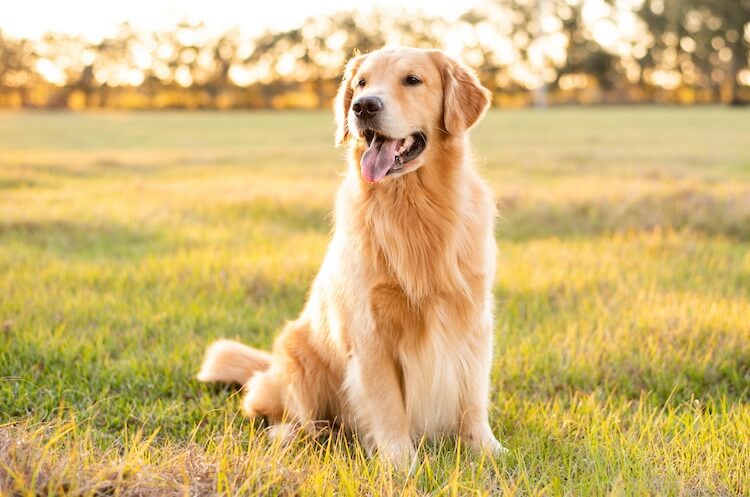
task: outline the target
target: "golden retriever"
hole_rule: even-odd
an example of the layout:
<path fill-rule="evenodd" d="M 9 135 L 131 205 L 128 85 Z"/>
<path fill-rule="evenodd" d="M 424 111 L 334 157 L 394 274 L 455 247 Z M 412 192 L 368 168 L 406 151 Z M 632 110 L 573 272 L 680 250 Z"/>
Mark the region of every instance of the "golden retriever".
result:
<path fill-rule="evenodd" d="M 476 450 L 505 451 L 491 431 L 487 413 L 493 338 L 493 279 L 495 272 L 494 205 L 490 190 L 471 164 L 467 132 L 485 113 L 491 96 L 467 67 L 438 50 L 387 48 L 350 59 L 336 98 L 337 144 L 349 143 L 349 167 L 335 200 L 335 231 L 301 316 L 285 325 L 270 354 L 223 339 L 210 346 L 197 379 L 204 381 L 236 382 L 245 385 L 244 414 L 291 426 L 304 426 L 319 420 L 334 421 L 358 436 L 370 453 L 376 452 L 397 464 L 412 460 L 417 438 L 455 433 Z"/>

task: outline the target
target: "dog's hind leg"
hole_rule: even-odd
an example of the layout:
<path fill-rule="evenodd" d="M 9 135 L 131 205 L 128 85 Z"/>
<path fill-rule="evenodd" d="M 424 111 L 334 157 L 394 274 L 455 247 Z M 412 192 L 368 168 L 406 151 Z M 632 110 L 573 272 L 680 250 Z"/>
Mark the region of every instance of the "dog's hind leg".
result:
<path fill-rule="evenodd" d="M 311 332 L 308 324 L 303 321 L 289 322 L 276 342 L 274 348 L 273 363 L 268 370 L 256 373 L 245 386 L 246 394 L 243 405 L 243 410 L 248 417 L 265 417 L 272 423 L 297 423 L 307 431 L 315 431 L 316 421 L 331 421 L 340 415 L 338 393 L 341 383 L 340 375 L 336 374 L 331 362 L 322 356 L 311 340 Z"/>
<path fill-rule="evenodd" d="M 289 415 L 286 411 L 288 391 L 286 379 L 279 367 L 272 367 L 268 370 L 256 373 L 243 387 L 246 392 L 243 402 L 243 413 L 249 418 L 263 417 L 273 424 L 288 420 L 283 419 Z"/>

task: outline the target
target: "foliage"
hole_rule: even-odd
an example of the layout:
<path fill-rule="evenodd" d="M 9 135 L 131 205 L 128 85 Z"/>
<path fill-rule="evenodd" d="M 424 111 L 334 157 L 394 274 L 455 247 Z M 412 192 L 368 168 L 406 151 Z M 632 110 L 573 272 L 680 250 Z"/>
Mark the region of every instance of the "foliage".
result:
<path fill-rule="evenodd" d="M 205 24 L 181 22 L 171 31 L 144 33 L 125 23 L 112 37 L 92 42 L 83 37 L 50 33 L 41 40 L 16 40 L 0 34 L 0 107 L 139 108 L 328 108 L 346 58 L 358 51 L 367 52 L 388 43 L 455 49 L 477 70 L 483 83 L 495 93 L 497 106 L 516 106 L 547 98 L 554 103 L 627 102 L 742 102 L 750 100 L 750 0 L 649 0 L 626 2 L 595 0 L 487 0 L 461 15 L 456 23 L 406 12 L 379 12 L 366 17 L 350 11 L 306 20 L 301 26 L 286 31 L 262 33 L 251 38 L 236 29 L 217 36 L 210 34 Z"/>

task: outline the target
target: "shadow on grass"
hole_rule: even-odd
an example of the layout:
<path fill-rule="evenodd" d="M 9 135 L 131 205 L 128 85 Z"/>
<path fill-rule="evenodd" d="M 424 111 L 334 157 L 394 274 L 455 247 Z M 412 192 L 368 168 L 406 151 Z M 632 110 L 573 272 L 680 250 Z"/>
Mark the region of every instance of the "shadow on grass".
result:
<path fill-rule="evenodd" d="M 50 252 L 57 256 L 65 258 L 107 260 L 129 260 L 162 251 L 168 246 L 164 236 L 143 227 L 137 228 L 114 223 L 93 223 L 62 221 L 16 221 L 0 223 L 0 244 L 19 244 L 43 252 Z"/>
<path fill-rule="evenodd" d="M 498 321 L 507 331 L 498 333 L 495 366 L 500 391 L 534 399 L 555 397 L 566 392 L 610 392 L 634 401 L 648 392 L 649 399 L 657 405 L 676 405 L 694 399 L 726 398 L 730 403 L 744 403 L 750 401 L 750 348 L 742 340 L 743 331 L 718 323 L 675 322 L 669 319 L 654 322 L 640 321 L 634 314 L 638 303 L 623 301 L 623 293 L 607 290 L 606 285 L 593 285 L 590 290 L 577 290 L 566 295 L 540 291 L 503 292 L 504 302 L 498 313 Z M 613 304 L 604 310 L 594 303 L 600 300 L 609 301 Z"/>
<path fill-rule="evenodd" d="M 49 184 L 33 179 L 26 177 L 10 177 L 6 178 L 0 178 L 0 190 L 8 190 L 25 189 L 41 187 L 48 187 Z"/>
<path fill-rule="evenodd" d="M 84 166 L 80 165 L 58 164 L 23 163 L 17 168 L 20 170 L 42 176 L 65 179 L 90 179 L 102 177 L 108 177 L 116 175 L 123 175 L 141 176 L 152 175 L 164 169 L 164 167 L 157 165 L 148 165 L 140 163 L 130 162 L 124 162 L 116 160 L 104 159 L 103 160 L 95 161 Z"/>
<path fill-rule="evenodd" d="M 306 231 L 311 230 L 327 234 L 331 229 L 332 221 L 331 206 L 312 206 L 305 203 L 303 199 L 296 201 L 284 201 L 268 198 L 260 198 L 249 202 L 240 202 L 217 205 L 212 205 L 198 213 L 206 221 L 230 224 L 240 222 L 256 222 L 279 226 L 290 231 Z"/>
<path fill-rule="evenodd" d="M 90 343 L 80 343 L 68 348 L 27 341 L 27 343 L 11 343 L 0 356 L 4 363 L 0 368 L 0 416 L 8 420 L 33 418 L 39 421 L 53 421 L 63 407 L 92 420 L 96 428 L 112 435 L 133 426 L 159 431 L 166 436 L 187 439 L 193 430 L 220 423 L 227 409 L 239 409 L 239 388 L 225 385 L 203 385 L 194 378 L 200 364 L 179 363 L 158 357 L 149 348 L 124 360 L 112 360 L 100 346 Z M 178 346 L 178 339 L 171 347 Z"/>
<path fill-rule="evenodd" d="M 534 204 L 524 199 L 507 197 L 499 200 L 501 219 L 498 224 L 498 238 L 520 241 L 543 237 L 582 237 L 625 232 L 633 230 L 671 229 L 677 231 L 688 230 L 711 236 L 722 236 L 741 241 L 750 241 L 750 195 L 731 195 L 722 197 L 709 193 L 691 190 L 687 190 L 664 195 L 648 195 L 635 198 L 602 198 L 561 204 L 543 203 Z"/>

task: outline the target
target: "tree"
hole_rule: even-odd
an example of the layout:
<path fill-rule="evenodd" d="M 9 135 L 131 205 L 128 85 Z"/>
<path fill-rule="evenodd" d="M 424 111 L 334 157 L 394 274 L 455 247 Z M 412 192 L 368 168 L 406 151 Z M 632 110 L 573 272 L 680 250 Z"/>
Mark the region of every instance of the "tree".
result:
<path fill-rule="evenodd" d="M 737 90 L 738 86 L 738 76 L 741 70 L 749 65 L 748 56 L 750 52 L 750 0 L 684 0 L 686 9 L 683 23 L 690 32 L 697 22 L 691 21 L 691 17 L 700 19 L 699 29 L 710 34 L 710 47 L 714 49 L 709 59 L 715 67 L 715 71 L 725 72 L 725 77 L 720 78 L 727 82 L 727 94 L 726 101 L 730 103 L 740 103 Z M 707 53 L 709 47 L 705 46 Z"/>
<path fill-rule="evenodd" d="M 5 36 L 0 29 L 0 96 L 4 93 L 17 92 L 20 97 L 21 105 L 25 106 L 28 104 L 27 91 L 35 85 L 43 82 L 34 69 L 35 57 L 32 43 L 26 40 L 16 40 Z"/>

